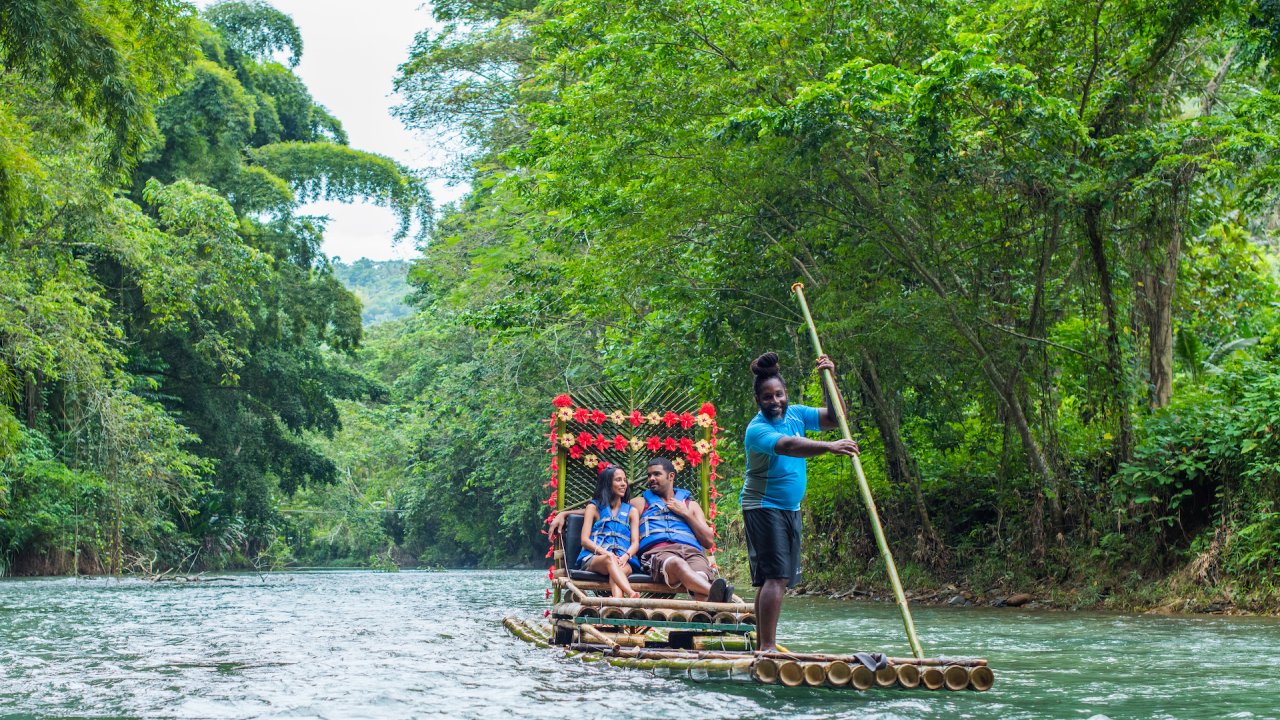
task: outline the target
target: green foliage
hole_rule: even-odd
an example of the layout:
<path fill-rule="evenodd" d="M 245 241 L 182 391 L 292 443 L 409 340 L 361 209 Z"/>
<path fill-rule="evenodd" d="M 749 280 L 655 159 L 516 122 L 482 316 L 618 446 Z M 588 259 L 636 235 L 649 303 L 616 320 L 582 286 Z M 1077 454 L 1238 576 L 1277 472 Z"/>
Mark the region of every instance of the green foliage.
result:
<path fill-rule="evenodd" d="M 393 160 L 380 155 L 355 150 L 341 144 L 318 142 L 287 142 L 268 145 L 254 149 L 251 153 L 254 162 L 291 184 L 301 201 L 306 202 L 322 199 L 350 202 L 356 199 L 362 199 L 382 205 L 397 212 L 401 218 L 395 239 L 406 238 L 416 219 L 419 229 L 416 237 L 421 241 L 430 227 L 431 211 L 430 198 L 421 181 Z"/>
<path fill-rule="evenodd" d="M 301 58 L 303 47 L 301 33 L 288 15 L 259 0 L 236 1 L 229 0 L 211 5 L 205 12 L 205 18 L 223 34 L 230 52 L 261 60 L 269 59 L 278 52 L 288 51 L 288 67 L 296 67 Z"/>
<path fill-rule="evenodd" d="M 410 264 L 405 261 L 373 261 L 362 258 L 350 264 L 334 261 L 334 275 L 345 287 L 357 296 L 361 304 L 361 319 L 365 327 L 370 327 L 386 321 L 404 318 L 412 312 L 406 301 L 411 289 L 406 280 Z"/>

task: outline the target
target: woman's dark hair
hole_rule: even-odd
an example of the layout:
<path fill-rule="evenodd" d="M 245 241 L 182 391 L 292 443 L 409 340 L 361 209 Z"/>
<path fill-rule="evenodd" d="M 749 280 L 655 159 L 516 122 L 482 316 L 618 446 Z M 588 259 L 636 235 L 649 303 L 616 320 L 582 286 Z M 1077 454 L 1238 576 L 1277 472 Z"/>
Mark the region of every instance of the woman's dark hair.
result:
<path fill-rule="evenodd" d="M 762 384 L 769 379 L 776 378 L 786 386 L 779 373 L 778 366 L 779 356 L 774 352 L 766 352 L 754 360 L 751 364 L 751 370 L 754 375 L 754 394 L 758 399 Z"/>
<path fill-rule="evenodd" d="M 610 507 L 613 495 L 612 484 L 617 473 L 623 470 L 617 466 L 610 466 L 599 471 L 597 475 L 596 487 L 593 500 L 601 512 Z M 624 492 L 621 502 L 625 504 L 631 500 L 630 484 L 627 488 Z"/>

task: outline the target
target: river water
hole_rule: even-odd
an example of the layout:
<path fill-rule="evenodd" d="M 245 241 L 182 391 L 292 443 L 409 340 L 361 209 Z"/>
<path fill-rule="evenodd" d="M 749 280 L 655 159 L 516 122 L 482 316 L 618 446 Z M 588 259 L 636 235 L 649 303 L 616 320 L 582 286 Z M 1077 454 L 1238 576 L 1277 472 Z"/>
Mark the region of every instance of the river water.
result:
<path fill-rule="evenodd" d="M 52 717 L 281 718 L 735 718 L 784 716 L 802 718 L 1280 718 L 1280 620 L 1208 617 L 1176 618 L 969 608 L 917 608 L 913 615 L 928 654 L 988 657 L 997 677 L 989 693 L 875 690 L 864 693 L 677 679 L 572 660 L 512 638 L 499 623 L 509 613 L 541 618 L 546 575 L 531 571 L 381 572 L 242 574 L 229 581 L 177 584 L 125 579 L 0 580 L 0 718 Z M 786 602 L 779 638 L 794 650 L 908 652 L 894 606 L 795 597 Z"/>

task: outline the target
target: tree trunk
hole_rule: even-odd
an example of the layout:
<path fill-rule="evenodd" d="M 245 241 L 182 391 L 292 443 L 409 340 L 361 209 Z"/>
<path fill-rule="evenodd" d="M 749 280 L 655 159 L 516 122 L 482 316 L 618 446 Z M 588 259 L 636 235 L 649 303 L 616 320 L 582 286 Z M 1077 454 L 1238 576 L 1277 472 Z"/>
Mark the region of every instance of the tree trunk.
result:
<path fill-rule="evenodd" d="M 1111 276 L 1100 226 L 1101 206 L 1092 203 L 1083 209 L 1086 233 L 1099 284 L 1099 298 L 1106 330 L 1107 368 L 1112 387 L 1111 404 L 1118 417 L 1119 432 L 1114 444 L 1117 465 L 1127 462 L 1131 459 L 1133 443 L 1133 431 L 1128 398 L 1128 384 L 1125 378 L 1114 296 L 1111 284 Z"/>
<path fill-rule="evenodd" d="M 875 363 L 865 348 L 861 353 L 862 361 L 861 367 L 857 373 L 865 405 L 871 409 L 884 446 L 886 465 L 891 481 L 906 485 L 910 488 L 921 525 L 917 540 L 916 559 L 936 569 L 945 565 L 946 557 L 945 545 L 931 521 L 922 491 L 917 465 L 901 437 L 899 410 L 885 395 Z"/>
<path fill-rule="evenodd" d="M 1158 256 L 1152 257 L 1152 252 L 1144 253 L 1144 257 L 1153 264 L 1138 275 L 1140 284 L 1137 294 L 1143 301 L 1144 319 L 1147 329 L 1149 348 L 1148 364 L 1150 393 L 1149 398 L 1150 407 L 1156 409 L 1166 406 L 1171 400 L 1173 388 L 1173 305 L 1181 248 L 1182 232 L 1177 199 L 1179 190 L 1174 186 L 1169 237 L 1164 247 L 1158 249 Z M 1148 246 L 1148 250 L 1155 252 L 1156 248 Z"/>

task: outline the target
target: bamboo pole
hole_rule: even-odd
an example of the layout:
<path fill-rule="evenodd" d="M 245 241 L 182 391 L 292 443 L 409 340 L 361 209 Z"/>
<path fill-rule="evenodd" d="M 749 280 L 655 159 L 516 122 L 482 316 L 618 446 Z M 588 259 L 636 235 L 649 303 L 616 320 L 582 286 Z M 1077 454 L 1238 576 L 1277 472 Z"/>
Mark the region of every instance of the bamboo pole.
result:
<path fill-rule="evenodd" d="M 565 505 L 565 495 L 567 474 L 568 455 L 563 446 L 559 443 L 559 438 L 565 433 L 565 421 L 557 416 L 555 423 L 556 442 L 554 443 L 557 469 L 556 474 L 557 485 L 556 490 L 556 501 L 555 510 L 557 514 L 564 511 Z M 562 599 L 562 590 L 560 585 L 555 584 L 553 594 L 553 603 L 558 604 Z"/>
<path fill-rule="evenodd" d="M 886 664 L 875 671 L 874 676 L 876 685 L 883 688 L 892 687 L 897 684 L 898 676 L 894 666 L 890 664 Z"/>
<path fill-rule="evenodd" d="M 937 690 L 942 688 L 945 683 L 944 676 L 942 668 L 935 666 L 928 666 L 923 669 L 921 675 L 921 682 L 928 690 Z"/>
<path fill-rule="evenodd" d="M 773 659 L 765 658 L 756 662 L 752 667 L 752 673 L 754 678 L 758 681 L 765 684 L 772 684 L 778 681 L 778 665 Z"/>
<path fill-rule="evenodd" d="M 924 651 L 915 631 L 913 621 L 892 554 L 884 534 L 873 497 L 858 456 L 855 454 L 851 459 L 862 498 L 866 506 L 875 538 L 883 558 L 900 611 L 909 643 L 915 657 L 924 658 Z M 838 423 L 845 439 L 852 439 L 844 407 L 833 374 L 828 370 L 822 370 L 822 377 L 827 391 L 834 402 Z M 824 354 L 803 290 L 803 284 L 798 282 L 791 286 L 800 303 L 815 351 L 820 356 Z"/>
<path fill-rule="evenodd" d="M 921 673 L 919 665 L 904 664 L 895 666 L 898 684 L 904 688 L 911 689 L 919 686 Z"/>

